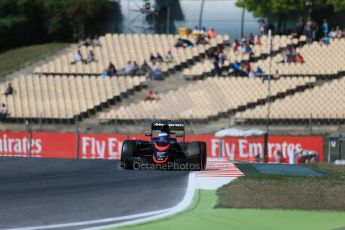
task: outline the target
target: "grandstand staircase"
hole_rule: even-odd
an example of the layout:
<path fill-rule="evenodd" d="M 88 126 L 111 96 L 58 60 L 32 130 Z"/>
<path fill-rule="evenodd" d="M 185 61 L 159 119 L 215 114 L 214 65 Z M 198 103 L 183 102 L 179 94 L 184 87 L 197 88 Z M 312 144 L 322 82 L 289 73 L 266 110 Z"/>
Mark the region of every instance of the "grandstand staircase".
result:
<path fill-rule="evenodd" d="M 166 75 L 163 80 L 147 80 L 144 87 L 138 90 L 133 91 L 130 93 L 124 96 L 118 101 L 114 104 L 109 104 L 109 106 L 105 108 L 102 108 L 101 112 L 107 112 L 119 106 L 123 105 L 127 105 L 139 102 L 145 98 L 147 93 L 147 90 L 150 86 L 156 92 L 160 95 L 169 91 L 176 90 L 181 87 L 190 84 L 194 84 L 196 81 L 191 81 L 185 80 L 181 71 L 175 71 Z M 90 130 L 94 131 L 100 129 L 104 130 L 104 126 L 100 127 L 97 117 L 99 113 L 94 114 L 90 114 L 88 118 L 83 118 L 80 122 L 80 126 L 82 130 Z M 114 126 L 110 129 L 114 130 Z"/>

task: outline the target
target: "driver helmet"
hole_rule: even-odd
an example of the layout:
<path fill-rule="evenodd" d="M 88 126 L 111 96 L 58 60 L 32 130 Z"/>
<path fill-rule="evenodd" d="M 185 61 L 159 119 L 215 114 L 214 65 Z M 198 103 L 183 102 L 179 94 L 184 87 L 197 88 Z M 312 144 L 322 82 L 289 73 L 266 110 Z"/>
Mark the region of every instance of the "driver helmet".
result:
<path fill-rule="evenodd" d="M 160 141 L 167 141 L 168 139 L 168 133 L 164 132 L 160 132 L 158 136 Z"/>

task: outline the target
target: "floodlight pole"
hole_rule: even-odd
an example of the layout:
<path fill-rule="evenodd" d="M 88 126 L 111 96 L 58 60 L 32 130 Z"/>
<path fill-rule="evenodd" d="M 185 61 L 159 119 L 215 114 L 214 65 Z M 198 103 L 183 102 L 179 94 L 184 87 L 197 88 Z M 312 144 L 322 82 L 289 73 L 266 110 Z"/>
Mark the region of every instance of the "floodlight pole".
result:
<path fill-rule="evenodd" d="M 270 132 L 270 126 L 269 128 L 270 122 L 270 113 L 271 93 L 271 89 L 272 69 L 272 54 L 271 56 L 272 50 L 272 32 L 271 28 L 268 32 L 268 45 L 269 65 L 268 81 L 267 88 L 267 96 L 266 100 L 267 106 L 266 128 L 265 148 L 264 155 L 264 162 L 267 162 L 268 158 L 268 143 Z"/>
<path fill-rule="evenodd" d="M 199 25 L 199 30 L 201 30 L 202 24 L 203 11 L 204 9 L 205 0 L 202 0 L 201 3 L 200 11 L 199 18 L 199 24 L 198 27 Z"/>

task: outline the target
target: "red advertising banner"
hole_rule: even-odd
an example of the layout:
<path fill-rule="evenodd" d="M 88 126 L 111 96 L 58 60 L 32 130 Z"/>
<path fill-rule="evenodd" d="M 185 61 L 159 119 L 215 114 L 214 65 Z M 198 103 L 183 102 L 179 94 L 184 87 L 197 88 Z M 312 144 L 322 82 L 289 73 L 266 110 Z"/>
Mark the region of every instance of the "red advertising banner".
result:
<path fill-rule="evenodd" d="M 0 156 L 34 157 L 53 158 L 76 158 L 76 150 L 77 138 L 76 134 L 64 133 L 43 133 L 35 132 L 31 134 L 27 132 L 0 132 Z"/>
<path fill-rule="evenodd" d="M 33 144 L 32 149 L 32 156 L 47 158 L 63 158 L 72 159 L 77 157 L 77 134 L 73 133 L 53 133 L 43 132 L 45 133 L 37 132 L 33 132 L 32 135 Z"/>
<path fill-rule="evenodd" d="M 29 133 L 21 132 L 0 132 L 0 156 L 12 156 L 25 157 L 30 156 L 30 146 L 34 146 L 35 151 L 32 151 L 36 154 L 37 154 L 42 151 L 41 150 L 41 145 L 40 141 L 36 140 L 32 140 L 30 144 L 30 135 Z"/>
<path fill-rule="evenodd" d="M 80 134 L 79 147 L 79 158 L 86 159 L 119 159 L 121 154 L 121 150 L 122 144 L 125 139 L 125 135 L 102 134 Z"/>
<path fill-rule="evenodd" d="M 31 134 L 26 132 L 0 132 L 0 156 L 36 157 L 53 158 L 71 158 L 94 159 L 119 159 L 121 154 L 122 142 L 126 139 L 126 135 L 104 134 L 80 134 L 79 141 L 77 134 L 71 133 L 43 133 L 35 132 Z M 211 135 L 191 135 L 186 137 L 186 141 L 204 141 L 207 145 L 207 151 L 208 157 L 215 158 L 223 158 L 236 161 L 255 161 L 257 156 L 263 159 L 264 145 L 264 137 L 228 137 L 221 139 Z M 270 136 L 268 146 L 268 158 L 269 162 L 274 162 L 275 153 L 279 151 L 285 163 L 291 163 L 296 162 L 295 153 L 301 150 L 317 152 L 320 162 L 323 162 L 323 148 L 324 138 L 321 136 Z M 128 135 L 127 139 L 151 140 L 150 138 L 138 133 L 138 135 Z M 77 146 L 79 150 L 77 155 Z"/>
<path fill-rule="evenodd" d="M 264 145 L 264 137 L 243 137 L 245 138 L 237 137 L 227 137 L 223 139 L 223 143 L 219 138 L 211 138 L 211 154 L 208 154 L 209 157 L 217 157 L 215 158 L 223 157 L 231 160 L 238 161 L 255 161 L 255 157 L 259 154 L 260 158 L 263 159 Z M 270 136 L 268 142 L 268 162 L 274 162 L 274 156 L 275 152 L 280 152 L 283 158 L 283 163 L 293 163 L 296 153 L 302 150 L 314 151 L 314 152 L 318 153 L 319 161 L 323 162 L 323 146 L 324 138 L 321 136 Z"/>

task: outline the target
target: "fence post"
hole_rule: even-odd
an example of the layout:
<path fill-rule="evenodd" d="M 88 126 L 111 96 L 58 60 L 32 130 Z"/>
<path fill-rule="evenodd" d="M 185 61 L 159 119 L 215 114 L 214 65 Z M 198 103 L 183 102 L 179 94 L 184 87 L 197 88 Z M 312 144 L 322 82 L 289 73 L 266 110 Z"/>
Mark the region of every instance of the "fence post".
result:
<path fill-rule="evenodd" d="M 191 115 L 190 118 L 190 123 L 189 121 L 190 125 L 190 129 L 192 135 L 193 134 L 194 136 L 195 132 L 193 125 L 193 115 Z"/>
<path fill-rule="evenodd" d="M 114 122 L 115 128 L 115 132 L 117 135 L 118 131 L 118 117 L 116 114 Z"/>
<path fill-rule="evenodd" d="M 29 131 L 29 157 L 33 156 L 32 155 L 32 133 L 29 120 L 27 120 L 26 119 L 25 124 L 27 128 L 28 133 Z"/>
<path fill-rule="evenodd" d="M 331 163 L 331 149 L 332 145 L 331 147 L 332 143 L 331 144 L 332 140 L 329 139 L 328 142 L 328 163 Z"/>
<path fill-rule="evenodd" d="M 42 113 L 39 120 L 40 130 L 40 132 L 43 132 L 43 128 L 42 119 Z"/>
<path fill-rule="evenodd" d="M 79 156 L 79 145 L 80 139 L 79 124 L 79 117 L 77 116 L 75 117 L 76 129 L 76 134 L 77 136 L 76 145 L 77 143 L 76 148 L 76 157 L 78 160 Z"/>
<path fill-rule="evenodd" d="M 312 133 L 312 114 L 310 114 L 309 123 L 309 135 L 313 134 Z"/>
<path fill-rule="evenodd" d="M 338 158 L 340 158 L 337 160 L 341 160 L 342 156 L 343 141 L 342 141 L 340 137 L 339 144 L 339 154 Z"/>

